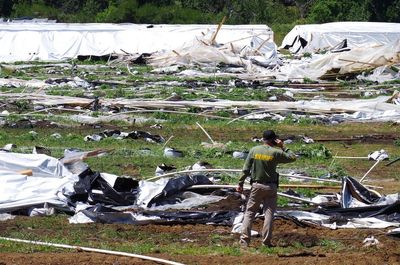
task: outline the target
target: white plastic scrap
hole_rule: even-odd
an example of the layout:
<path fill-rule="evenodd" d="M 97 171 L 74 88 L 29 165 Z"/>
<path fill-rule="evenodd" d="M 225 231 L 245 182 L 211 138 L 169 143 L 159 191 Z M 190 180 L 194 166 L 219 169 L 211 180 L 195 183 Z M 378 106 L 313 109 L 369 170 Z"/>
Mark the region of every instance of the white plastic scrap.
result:
<path fill-rule="evenodd" d="M 84 137 L 84 141 L 97 141 L 95 142 L 102 140 L 100 139 L 104 138 L 99 135 L 96 134 L 92 135 L 88 135 Z"/>
<path fill-rule="evenodd" d="M 2 148 L 0 150 L 4 151 L 8 151 L 8 152 L 12 150 L 12 148 L 14 148 L 17 146 L 14 144 L 9 143 L 11 144 L 7 144 Z"/>
<path fill-rule="evenodd" d="M 169 166 L 163 163 L 164 164 L 162 164 L 158 166 L 157 167 L 155 171 L 155 175 L 158 176 L 165 174 L 169 172 L 173 172 L 177 170 L 176 169 L 174 166 Z"/>
<path fill-rule="evenodd" d="M 191 166 L 192 167 L 188 169 L 195 170 L 208 169 L 213 168 L 212 165 L 207 162 L 200 161 L 198 162 L 197 162 Z"/>
<path fill-rule="evenodd" d="M 180 151 L 172 148 L 168 148 L 168 147 L 164 149 L 164 156 L 167 157 L 183 157 L 183 152 Z"/>
<path fill-rule="evenodd" d="M 54 214 L 55 213 L 55 209 L 52 207 L 48 207 L 47 203 L 46 202 L 43 208 L 30 208 L 28 212 L 28 213 L 30 217 L 37 216 L 49 216 Z"/>
<path fill-rule="evenodd" d="M 242 159 L 246 159 L 248 155 L 248 152 L 236 151 L 234 151 L 232 155 L 233 155 L 233 158 Z"/>
<path fill-rule="evenodd" d="M 385 150 L 381 149 L 380 151 L 375 151 L 371 153 L 368 155 L 368 159 L 371 160 L 380 161 L 389 159 L 389 155 L 388 154 Z"/>
<path fill-rule="evenodd" d="M 380 245 L 380 242 L 373 236 L 372 236 L 365 238 L 363 241 L 363 247 L 378 246 Z"/>
<path fill-rule="evenodd" d="M 362 80 L 366 80 L 380 83 L 400 79 L 400 73 L 399 71 L 397 72 L 389 66 L 385 65 L 375 68 L 371 74 L 367 75 L 365 72 L 360 75 L 357 76 L 357 79 Z"/>
<path fill-rule="evenodd" d="M 55 133 L 50 136 L 57 139 L 58 139 L 62 138 L 61 134 L 57 133 Z"/>
<path fill-rule="evenodd" d="M 4 213 L 0 214 L 0 221 L 2 221 L 11 220 L 15 218 L 15 216 L 7 213 Z"/>
<path fill-rule="evenodd" d="M 34 131 L 31 131 L 28 133 L 34 137 L 35 137 L 39 134 L 38 133 Z"/>
<path fill-rule="evenodd" d="M 242 230 L 242 223 L 244 218 L 244 214 L 245 213 L 241 212 L 234 218 L 233 225 L 231 232 L 231 233 L 236 234 L 241 234 Z M 257 231 L 251 230 L 251 236 L 257 236 L 260 234 Z"/>
<path fill-rule="evenodd" d="M 306 144 L 314 143 L 314 140 L 313 139 L 306 136 L 303 136 L 302 139 L 303 142 L 308 143 Z"/>

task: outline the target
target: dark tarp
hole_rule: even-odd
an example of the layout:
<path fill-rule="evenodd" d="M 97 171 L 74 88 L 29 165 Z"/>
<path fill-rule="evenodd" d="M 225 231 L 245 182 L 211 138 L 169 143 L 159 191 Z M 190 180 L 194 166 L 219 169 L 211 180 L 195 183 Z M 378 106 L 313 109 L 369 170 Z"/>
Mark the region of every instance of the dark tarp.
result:
<path fill-rule="evenodd" d="M 147 205 L 148 208 L 154 204 L 155 206 L 167 204 L 171 204 L 170 200 L 165 203 L 165 199 L 182 191 L 193 185 L 209 185 L 213 184 L 206 176 L 197 174 L 199 175 L 193 175 L 191 176 L 187 175 L 175 178 L 169 179 L 163 190 L 152 198 Z"/>
<path fill-rule="evenodd" d="M 351 177 L 346 177 L 342 179 L 342 195 L 341 204 L 343 208 L 349 208 L 352 200 L 353 198 L 363 203 L 367 204 L 371 204 L 375 203 L 379 201 L 380 197 L 374 193 L 370 191 L 364 186 L 358 182 L 358 181 Z"/>
<path fill-rule="evenodd" d="M 71 195 L 70 199 L 72 203 L 79 201 L 93 203 L 103 203 L 107 205 L 122 206 L 133 205 L 136 201 L 138 190 L 138 181 L 133 179 L 125 178 L 117 178 L 117 179 L 113 187 L 105 180 L 101 176 L 99 172 L 93 172 L 89 168 L 79 175 L 79 181 L 74 184 L 75 194 Z"/>
<path fill-rule="evenodd" d="M 197 211 L 176 211 L 172 212 L 164 211 L 149 211 L 127 212 L 120 212 L 101 206 L 94 206 L 96 207 L 89 208 L 82 211 L 85 215 L 95 222 L 106 223 L 140 224 L 204 224 L 227 225 L 232 225 L 235 217 L 237 216 L 238 212 L 234 211 L 217 211 L 213 212 Z"/>
<path fill-rule="evenodd" d="M 388 205 L 379 205 L 362 207 L 346 208 L 318 208 L 313 212 L 326 215 L 331 216 L 332 219 L 339 221 L 343 221 L 347 222 L 350 218 L 359 218 L 374 217 L 381 220 L 389 222 L 400 222 L 400 201 L 396 201 L 395 203 Z"/>

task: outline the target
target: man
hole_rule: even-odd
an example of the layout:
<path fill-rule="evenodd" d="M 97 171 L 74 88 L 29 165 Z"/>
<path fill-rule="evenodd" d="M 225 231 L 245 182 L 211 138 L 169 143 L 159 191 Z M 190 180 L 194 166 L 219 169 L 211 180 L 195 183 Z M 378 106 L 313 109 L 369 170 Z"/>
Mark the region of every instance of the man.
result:
<path fill-rule="evenodd" d="M 285 148 L 282 141 L 278 137 L 273 130 L 266 130 L 263 134 L 263 145 L 256 146 L 251 149 L 248 155 L 243 168 L 243 175 L 240 179 L 237 189 L 238 192 L 243 192 L 243 185 L 246 178 L 251 174 L 251 179 L 252 187 L 250 193 L 242 226 L 242 231 L 240 239 L 240 245 L 244 247 L 248 247 L 250 242 L 252 225 L 255 215 L 258 211 L 262 202 L 263 206 L 263 212 L 265 217 L 262 233 L 262 239 L 263 245 L 270 247 L 271 245 L 273 218 L 277 203 L 277 191 L 279 179 L 279 174 L 276 172 L 277 164 L 293 162 L 297 159 L 294 153 Z"/>

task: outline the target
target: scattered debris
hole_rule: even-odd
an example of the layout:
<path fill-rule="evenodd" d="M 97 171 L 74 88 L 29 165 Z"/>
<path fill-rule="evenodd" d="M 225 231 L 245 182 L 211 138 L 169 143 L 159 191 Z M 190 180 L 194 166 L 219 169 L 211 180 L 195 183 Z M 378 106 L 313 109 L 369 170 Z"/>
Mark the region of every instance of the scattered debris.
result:
<path fill-rule="evenodd" d="M 379 248 L 381 247 L 381 243 L 373 236 L 371 236 L 366 238 L 365 238 L 362 243 L 363 243 L 363 247 L 368 247 L 375 246 Z"/>
<path fill-rule="evenodd" d="M 168 147 L 164 149 L 164 156 L 167 157 L 183 157 L 183 152 L 175 149 L 173 148 L 168 148 Z"/>
<path fill-rule="evenodd" d="M 111 137 L 115 139 L 143 139 L 147 141 L 147 142 L 156 143 L 161 143 L 165 142 L 164 138 L 162 136 L 158 135 L 152 135 L 151 133 L 142 131 L 122 132 L 118 130 L 106 130 L 102 132 L 102 133 L 90 135 L 85 136 L 84 139 L 86 141 L 99 141 L 105 138 Z"/>

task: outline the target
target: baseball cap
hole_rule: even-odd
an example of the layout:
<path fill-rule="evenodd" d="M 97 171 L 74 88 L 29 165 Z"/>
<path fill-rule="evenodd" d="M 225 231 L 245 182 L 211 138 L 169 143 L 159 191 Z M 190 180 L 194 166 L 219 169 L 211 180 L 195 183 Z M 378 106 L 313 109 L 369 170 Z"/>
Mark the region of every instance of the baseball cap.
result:
<path fill-rule="evenodd" d="M 278 137 L 273 130 L 267 130 L 265 131 L 264 131 L 263 135 L 263 139 L 266 140 L 274 140 L 278 138 Z"/>

